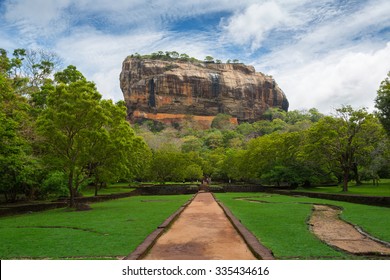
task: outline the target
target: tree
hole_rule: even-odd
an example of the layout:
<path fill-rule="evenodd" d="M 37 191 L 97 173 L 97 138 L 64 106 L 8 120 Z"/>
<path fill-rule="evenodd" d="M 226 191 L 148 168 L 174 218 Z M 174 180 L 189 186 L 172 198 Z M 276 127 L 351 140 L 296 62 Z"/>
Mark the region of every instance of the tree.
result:
<path fill-rule="evenodd" d="M 121 179 L 125 179 L 129 181 L 142 176 L 142 170 L 147 169 L 151 155 L 149 149 L 145 143 L 141 138 L 136 136 L 126 119 L 126 108 L 123 101 L 114 104 L 111 100 L 103 100 L 100 102 L 107 119 L 100 133 L 96 133 L 89 139 L 90 143 L 89 151 L 88 174 L 95 186 L 95 195 L 99 194 L 97 190 L 109 182 L 115 182 Z"/>
<path fill-rule="evenodd" d="M 151 173 L 152 178 L 160 182 L 173 181 L 180 181 L 184 180 L 185 176 L 186 167 L 186 163 L 182 153 L 173 150 L 168 148 L 164 148 L 166 149 L 158 150 L 153 152 L 153 157 L 150 170 L 152 174 Z"/>
<path fill-rule="evenodd" d="M 40 90 L 40 88 L 52 74 L 54 70 L 58 69 L 61 65 L 61 60 L 57 54 L 42 49 L 36 50 L 14 49 L 13 56 L 9 61 L 9 68 L 8 72 L 10 77 L 13 81 L 14 87 L 16 92 L 21 95 L 25 95 L 29 97 Z"/>
<path fill-rule="evenodd" d="M 374 116 L 370 114 L 364 109 L 353 110 L 351 106 L 345 106 L 336 110 L 336 117 L 327 117 L 323 118 L 310 129 L 309 134 L 310 139 L 309 143 L 312 155 L 318 159 L 323 158 L 330 166 L 330 170 L 337 175 L 339 172 L 343 185 L 343 191 L 348 191 L 348 183 L 353 172 L 357 172 L 359 162 L 362 158 L 366 158 L 375 148 L 379 142 L 381 132 L 381 128 Z M 354 177 L 358 179 L 357 174 Z"/>
<path fill-rule="evenodd" d="M 62 65 L 62 61 L 56 53 L 42 49 L 34 50 L 26 50 L 24 62 L 22 68 L 25 76 L 29 78 L 29 84 L 33 91 L 39 90 L 39 87 L 43 85 L 46 79 L 52 74 L 54 70 L 58 70 Z"/>
<path fill-rule="evenodd" d="M 228 149 L 226 152 L 226 158 L 224 158 L 222 165 L 223 170 L 225 171 L 227 176 L 229 180 L 234 180 L 239 181 L 243 179 L 246 179 L 244 175 L 245 173 L 246 163 L 245 154 L 246 156 L 245 150 L 237 149 Z"/>
<path fill-rule="evenodd" d="M 206 62 L 214 62 L 214 58 L 211 56 L 206 56 L 205 59 Z"/>
<path fill-rule="evenodd" d="M 387 77 L 382 81 L 380 86 L 377 92 L 377 96 L 375 100 L 375 107 L 379 110 L 378 115 L 380 120 L 388 135 L 390 135 L 390 72 L 388 72 Z"/>
<path fill-rule="evenodd" d="M 103 132 L 103 125 L 106 119 L 103 109 L 100 103 L 101 95 L 98 93 L 94 84 L 86 80 L 74 66 L 69 66 L 62 72 L 56 73 L 56 85 L 47 85 L 48 96 L 47 107 L 42 112 L 37 121 L 39 132 L 44 138 L 44 143 L 47 147 L 47 157 L 52 165 L 63 171 L 67 176 L 68 187 L 70 196 L 69 207 L 75 207 L 75 198 L 80 189 L 81 184 L 87 180 L 88 176 L 86 168 L 90 159 L 89 155 L 92 138 Z"/>
<path fill-rule="evenodd" d="M 58 72 L 53 76 L 55 76 L 55 80 L 57 83 L 61 83 L 66 85 L 70 85 L 72 83 L 79 82 L 83 82 L 92 87 L 93 83 L 87 81 L 86 79 L 80 71 L 78 71 L 76 67 L 70 64 L 67 68 L 60 72 Z"/>
<path fill-rule="evenodd" d="M 185 170 L 185 179 L 191 181 L 195 181 L 200 180 L 203 176 L 203 171 L 201 167 L 199 165 L 195 164 L 191 164 L 187 166 Z"/>
<path fill-rule="evenodd" d="M 226 150 L 220 147 L 215 149 L 206 151 L 201 155 L 203 159 L 202 170 L 203 170 L 205 175 L 209 176 L 217 180 L 220 179 L 226 179 L 226 173 L 224 169 L 223 168 L 223 164 L 225 160 L 226 156 Z"/>
<path fill-rule="evenodd" d="M 135 177 L 137 173 L 142 167 L 142 161 L 138 161 L 139 154 L 147 151 L 145 144 L 138 138 L 125 120 L 126 114 L 124 104 L 114 104 L 110 101 L 102 100 L 94 84 L 86 79 L 74 66 L 70 66 L 63 71 L 55 74 L 55 85 L 46 84 L 47 97 L 47 106 L 40 115 L 37 122 L 40 133 L 46 146 L 46 161 L 56 169 L 63 171 L 66 175 L 70 197 L 69 206 L 75 207 L 75 198 L 82 185 L 91 181 L 100 182 L 121 177 Z"/>
<path fill-rule="evenodd" d="M 180 54 L 180 60 L 184 61 L 188 61 L 190 59 L 189 55 L 188 55 L 184 53 L 182 54 Z"/>
<path fill-rule="evenodd" d="M 288 183 L 292 185 L 305 182 L 312 179 L 308 177 L 311 173 L 307 172 L 305 163 L 300 158 L 300 148 L 303 141 L 304 135 L 301 133 L 294 132 L 296 133 L 275 133 L 253 139 L 249 141 L 246 153 L 243 158 L 246 163 L 246 167 L 243 171 L 245 177 L 255 179 L 260 179 L 267 183 L 272 183 L 279 186 L 282 183 Z"/>
<path fill-rule="evenodd" d="M 187 152 L 200 152 L 203 146 L 203 141 L 199 138 L 195 136 L 191 135 L 190 135 L 183 138 L 183 143 L 181 148 L 182 152 L 186 153 Z"/>
<path fill-rule="evenodd" d="M 211 128 L 213 128 L 221 130 L 229 130 L 234 128 L 234 124 L 231 121 L 231 116 L 227 114 L 223 114 L 219 113 L 221 114 L 217 114 L 212 121 L 211 126 Z"/>
<path fill-rule="evenodd" d="M 284 111 L 278 108 L 269 108 L 264 112 L 263 117 L 266 119 L 271 121 L 276 119 L 280 119 L 284 121 L 285 120 L 287 116 L 287 112 Z"/>
<path fill-rule="evenodd" d="M 179 54 L 177 51 L 171 51 L 170 53 L 170 57 L 174 59 L 178 59 L 180 55 Z"/>
<path fill-rule="evenodd" d="M 6 52 L 2 49 L 0 60 L 0 183 L 0 190 L 8 201 L 15 201 L 18 194 L 23 193 L 30 193 L 31 187 L 37 182 L 34 182 L 34 172 L 38 165 L 38 161 L 34 157 L 32 152 L 31 141 L 33 134 L 31 120 L 29 113 L 30 108 L 25 98 L 16 93 L 14 80 L 10 73 L 12 65 L 15 61 L 11 62 L 8 58 Z"/>
<path fill-rule="evenodd" d="M 211 149 L 215 149 L 223 146 L 223 134 L 218 130 L 213 130 L 207 134 L 204 139 L 204 141 L 205 145 Z"/>

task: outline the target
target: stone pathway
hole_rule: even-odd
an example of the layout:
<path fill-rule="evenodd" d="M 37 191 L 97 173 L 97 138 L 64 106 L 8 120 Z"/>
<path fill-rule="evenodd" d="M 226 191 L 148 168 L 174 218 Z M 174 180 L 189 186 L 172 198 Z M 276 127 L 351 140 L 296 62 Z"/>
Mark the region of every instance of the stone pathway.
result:
<path fill-rule="evenodd" d="M 244 241 L 215 200 L 211 193 L 200 193 L 197 194 L 193 200 L 185 209 L 171 226 L 157 241 L 146 256 L 142 259 L 157 260 L 253 260 L 257 259 L 252 253 Z"/>
<path fill-rule="evenodd" d="M 359 232 L 355 227 L 339 218 L 341 210 L 325 205 L 314 205 L 314 210 L 309 222 L 312 230 L 316 236 L 328 244 L 354 254 L 372 254 L 390 256 L 390 247 L 386 245 L 371 239 Z"/>

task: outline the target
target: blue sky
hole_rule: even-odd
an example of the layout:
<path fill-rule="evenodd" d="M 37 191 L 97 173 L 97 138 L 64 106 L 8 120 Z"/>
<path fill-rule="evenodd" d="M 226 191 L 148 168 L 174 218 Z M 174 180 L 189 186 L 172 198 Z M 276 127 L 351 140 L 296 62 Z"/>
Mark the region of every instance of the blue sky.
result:
<path fill-rule="evenodd" d="M 201 59 L 208 55 L 222 60 L 235 59 L 254 66 L 257 71 L 272 75 L 290 100 L 290 109 L 307 109 L 315 107 L 326 114 L 343 105 L 373 108 L 376 91 L 390 69 L 390 0 L 316 0 L 259 0 L 255 1 L 207 0 L 115 0 L 0 0 L 0 48 L 4 48 L 11 53 L 16 48 L 36 49 L 40 48 L 52 50 L 62 57 L 65 65 L 73 64 L 90 80 L 94 81 L 104 97 L 119 100 L 123 99 L 119 86 L 119 76 L 122 62 L 126 56 L 136 52 L 146 54 L 157 51 L 177 51 Z"/>

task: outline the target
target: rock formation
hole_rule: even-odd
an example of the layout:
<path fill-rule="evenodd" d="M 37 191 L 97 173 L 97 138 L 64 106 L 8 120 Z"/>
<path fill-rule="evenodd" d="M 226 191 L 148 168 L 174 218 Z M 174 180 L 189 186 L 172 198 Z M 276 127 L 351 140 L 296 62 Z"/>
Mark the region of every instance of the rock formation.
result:
<path fill-rule="evenodd" d="M 146 118 L 166 122 L 178 121 L 190 115 L 193 119 L 202 122 L 207 126 L 217 114 L 222 113 L 228 114 L 235 118 L 235 122 L 259 120 L 267 109 L 271 107 L 276 107 L 288 111 L 288 102 L 286 96 L 272 77 L 256 72 L 253 66 L 249 66 L 239 63 L 235 64 L 188 62 L 177 60 L 168 61 L 127 57 L 123 63 L 120 79 L 120 84 L 128 110 L 130 119 Z"/>

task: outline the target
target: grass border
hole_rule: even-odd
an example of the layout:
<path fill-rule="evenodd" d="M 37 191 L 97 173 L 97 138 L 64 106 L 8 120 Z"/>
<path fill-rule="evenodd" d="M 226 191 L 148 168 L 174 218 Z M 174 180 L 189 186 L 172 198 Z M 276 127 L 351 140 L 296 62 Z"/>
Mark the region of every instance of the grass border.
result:
<path fill-rule="evenodd" d="M 185 203 L 176 211 L 170 216 L 150 234 L 146 237 L 144 241 L 131 253 L 122 260 L 139 260 L 146 256 L 146 255 L 152 247 L 156 242 L 159 237 L 167 230 L 180 215 L 184 210 L 192 201 L 196 196 L 198 194 L 196 194 Z"/>
<path fill-rule="evenodd" d="M 233 214 L 224 204 L 214 197 L 214 198 L 218 204 L 222 209 L 229 220 L 240 235 L 244 240 L 247 245 L 256 258 L 263 260 L 274 260 L 276 259 L 273 254 L 271 250 L 266 247 L 257 239 L 255 235 L 246 228 Z"/>

